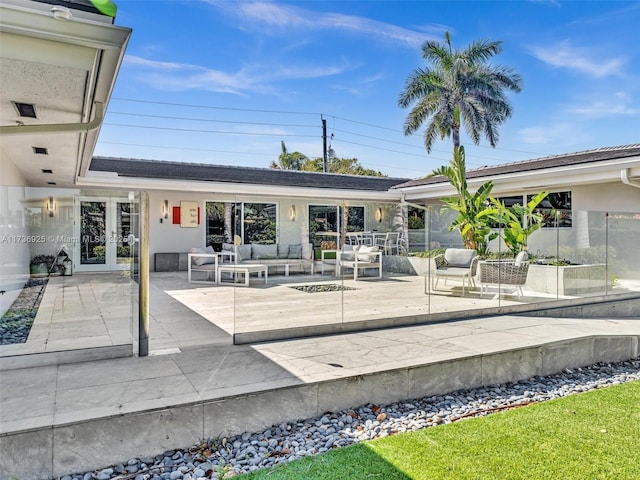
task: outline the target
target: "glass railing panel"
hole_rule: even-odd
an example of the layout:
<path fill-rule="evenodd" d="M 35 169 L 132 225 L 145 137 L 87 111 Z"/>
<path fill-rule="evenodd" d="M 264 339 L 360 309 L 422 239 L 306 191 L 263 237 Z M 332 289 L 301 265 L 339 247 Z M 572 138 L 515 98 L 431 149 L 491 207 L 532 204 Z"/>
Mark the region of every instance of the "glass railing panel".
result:
<path fill-rule="evenodd" d="M 638 253 L 637 239 L 640 238 L 640 212 L 609 212 L 607 218 L 607 230 L 606 239 L 607 249 L 606 253 L 607 263 L 607 270 L 606 274 L 608 282 L 607 294 L 614 294 L 633 292 L 640 292 L 640 253 Z"/>
<path fill-rule="evenodd" d="M 10 221 L 3 222 L 2 261 L 2 289 L 12 293 L 3 302 L 3 332 L 0 348 L 1 354 L 20 355 L 133 344 L 133 328 L 137 314 L 137 290 L 134 277 L 133 252 L 129 243 L 138 236 L 137 223 L 138 203 L 134 194 L 93 190 L 2 186 L 2 217 Z"/>
<path fill-rule="evenodd" d="M 558 228 L 558 254 L 556 260 L 558 287 L 558 298 L 573 298 L 605 294 L 607 288 L 607 261 L 606 212 L 582 211 L 576 210 L 572 212 L 570 225 Z M 569 220 L 565 219 L 565 223 Z"/>
<path fill-rule="evenodd" d="M 234 282 L 227 280 L 229 273 L 223 273 L 222 282 L 231 284 L 234 301 L 234 332 L 237 341 L 242 342 L 252 339 L 282 338 L 324 332 L 327 325 L 342 323 L 342 296 L 341 283 L 336 274 L 336 261 L 344 207 L 340 201 L 321 199 L 271 198 L 248 202 L 238 196 L 235 203 L 235 217 L 234 228 L 237 241 L 235 263 L 239 278 Z M 364 222 L 362 205 L 358 204 L 348 216 L 355 224 Z M 249 285 L 245 285 L 244 278 L 249 273 Z"/>
<path fill-rule="evenodd" d="M 554 216 L 548 214 L 540 228 L 529 237 L 527 250 L 530 260 L 525 289 L 535 303 L 558 300 L 560 294 L 559 285 L 558 252 L 561 234 L 565 227 L 560 227 Z"/>

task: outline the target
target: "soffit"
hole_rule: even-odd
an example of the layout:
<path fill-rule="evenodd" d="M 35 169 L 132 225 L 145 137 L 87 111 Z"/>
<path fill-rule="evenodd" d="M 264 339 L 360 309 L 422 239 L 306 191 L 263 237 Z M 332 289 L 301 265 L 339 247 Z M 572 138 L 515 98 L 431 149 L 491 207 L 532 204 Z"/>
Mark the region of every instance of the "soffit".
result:
<path fill-rule="evenodd" d="M 50 5 L 21 1 L 0 4 L 0 126 L 16 125 L 18 121 L 25 125 L 53 125 L 86 123 L 93 117 L 94 101 L 107 104 L 113 85 L 131 30 L 106 23 L 84 20 L 75 15 L 68 22 L 53 19 Z M 57 187 L 74 185 L 78 175 L 83 173 L 90 160 L 98 133 L 97 129 L 89 132 L 20 134 L 3 134 L 0 138 L 0 154 L 4 160 L 12 161 L 31 186 L 45 186 L 50 182 L 55 182 Z M 35 104 L 37 119 L 20 117 L 11 101 Z M 35 155 L 32 147 L 45 147 L 49 155 Z M 52 169 L 54 174 L 43 174 L 41 169 Z"/>

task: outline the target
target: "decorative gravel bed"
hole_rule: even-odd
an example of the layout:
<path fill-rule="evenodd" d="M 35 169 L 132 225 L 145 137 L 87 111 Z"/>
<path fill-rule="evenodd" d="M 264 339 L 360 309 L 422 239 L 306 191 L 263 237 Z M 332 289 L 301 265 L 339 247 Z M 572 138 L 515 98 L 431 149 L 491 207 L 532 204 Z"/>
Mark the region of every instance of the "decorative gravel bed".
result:
<path fill-rule="evenodd" d="M 357 290 L 352 287 L 348 287 L 336 284 L 326 284 L 324 285 L 311 285 L 293 286 L 289 287 L 297 290 L 308 293 L 332 292 L 336 291 L 353 290 Z"/>
<path fill-rule="evenodd" d="M 44 290 L 49 280 L 48 279 L 29 279 L 18 296 L 11 306 L 0 320 L 0 345 L 5 345 L 22 343 L 26 342 L 41 301 Z"/>
<path fill-rule="evenodd" d="M 367 440 L 452 422 L 475 416 L 483 416 L 498 411 L 640 379 L 640 357 L 629 361 L 614 363 L 600 363 L 583 368 L 567 369 L 559 374 L 481 388 L 460 390 L 446 395 L 431 396 L 385 405 L 366 405 L 300 421 L 281 423 L 261 432 L 212 439 L 184 450 L 169 450 L 152 457 L 134 458 L 122 463 L 87 473 L 63 476 L 61 480 L 106 480 L 115 479 L 148 480 L 191 480 L 231 478 L 236 475 Z"/>

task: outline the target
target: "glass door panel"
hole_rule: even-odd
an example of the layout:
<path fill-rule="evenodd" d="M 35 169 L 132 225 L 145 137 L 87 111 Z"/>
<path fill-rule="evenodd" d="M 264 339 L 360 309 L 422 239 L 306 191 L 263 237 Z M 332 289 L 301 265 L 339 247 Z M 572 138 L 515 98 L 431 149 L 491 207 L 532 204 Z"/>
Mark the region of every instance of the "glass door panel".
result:
<path fill-rule="evenodd" d="M 116 251 L 116 263 L 119 265 L 129 265 L 131 262 L 131 252 L 129 242 L 129 236 L 132 231 L 131 203 L 127 202 L 115 202 L 115 211 L 116 215 L 115 224 L 115 229 L 112 240 L 115 245 Z"/>
<path fill-rule="evenodd" d="M 101 201 L 80 201 L 80 265 L 106 265 L 107 260 L 106 257 L 107 252 L 106 243 L 107 202 Z"/>

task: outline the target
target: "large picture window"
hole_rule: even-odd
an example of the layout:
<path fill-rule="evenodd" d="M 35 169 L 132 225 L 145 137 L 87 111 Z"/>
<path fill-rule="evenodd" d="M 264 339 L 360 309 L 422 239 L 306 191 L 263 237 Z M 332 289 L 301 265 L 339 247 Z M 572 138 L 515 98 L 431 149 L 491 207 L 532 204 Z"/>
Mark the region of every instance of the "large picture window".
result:
<path fill-rule="evenodd" d="M 572 227 L 572 211 L 571 192 L 566 191 L 564 192 L 552 192 L 541 202 L 535 211 L 543 215 L 543 227 Z M 532 195 L 527 195 L 527 201 L 531 201 Z"/>
<path fill-rule="evenodd" d="M 309 240 L 315 247 L 319 247 L 323 241 L 333 241 L 339 243 L 340 234 L 343 229 L 347 232 L 362 232 L 365 228 L 365 207 L 360 206 L 309 205 Z"/>
<path fill-rule="evenodd" d="M 242 203 L 242 215 L 243 239 L 244 243 L 274 244 L 277 240 L 277 205 L 274 203 Z"/>
<path fill-rule="evenodd" d="M 212 245 L 215 250 L 220 250 L 223 242 L 233 242 L 234 235 L 240 235 L 245 244 L 253 243 L 268 244 L 276 243 L 277 231 L 277 203 L 256 203 L 206 202 L 206 246 Z"/>

